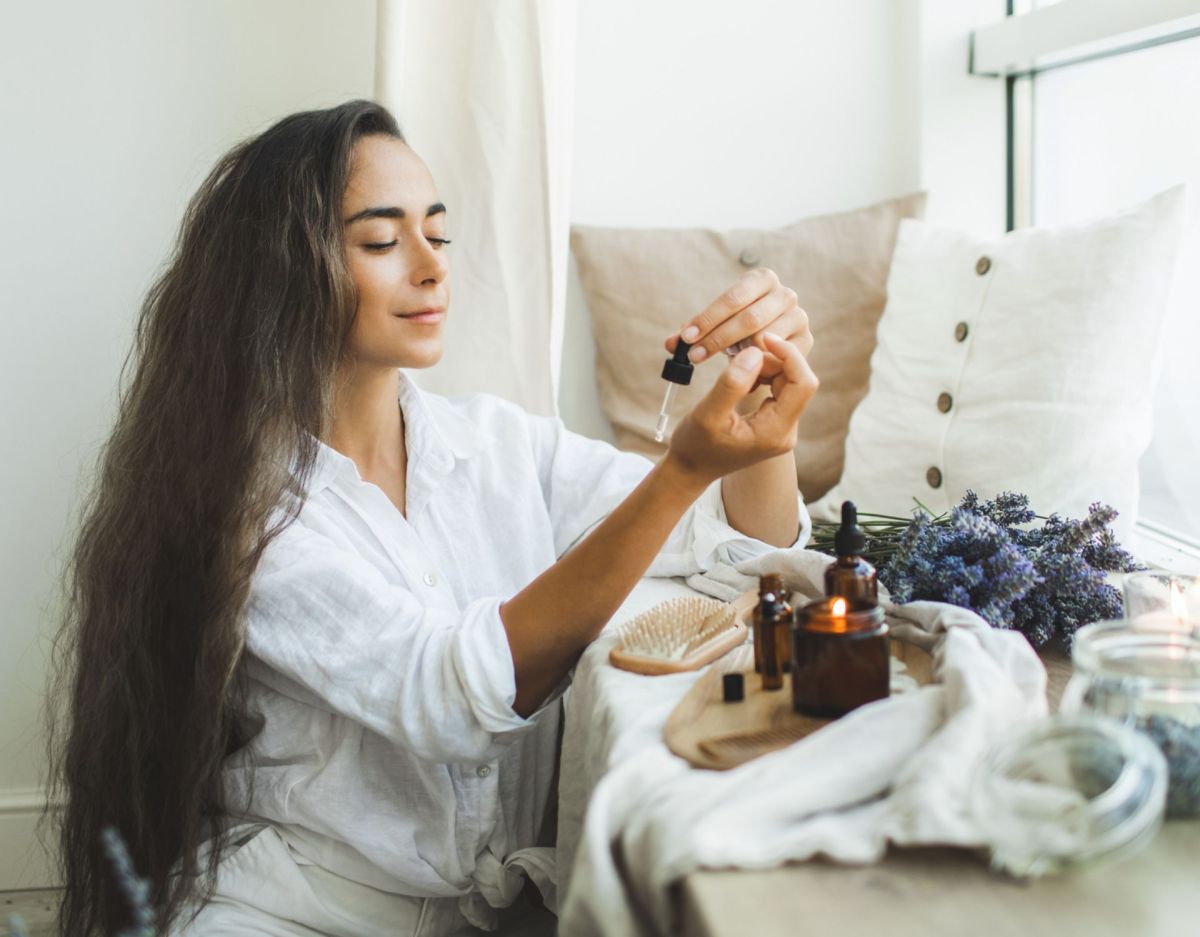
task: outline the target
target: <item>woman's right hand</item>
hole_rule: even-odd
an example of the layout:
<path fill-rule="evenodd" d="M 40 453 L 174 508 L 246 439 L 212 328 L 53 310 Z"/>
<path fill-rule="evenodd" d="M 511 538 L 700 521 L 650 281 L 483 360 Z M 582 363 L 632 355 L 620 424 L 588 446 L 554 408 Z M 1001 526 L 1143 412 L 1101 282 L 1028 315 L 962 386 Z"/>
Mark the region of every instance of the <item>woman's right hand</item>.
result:
<path fill-rule="evenodd" d="M 666 460 L 704 484 L 774 456 L 791 451 L 796 444 L 798 419 L 820 383 L 797 347 L 773 334 L 765 332 L 764 339 L 768 351 L 783 362 L 783 368 L 770 380 L 771 393 L 757 410 L 745 415 L 737 413 L 737 405 L 754 389 L 763 364 L 763 352 L 755 346 L 744 349 L 732 360 L 712 389 L 679 424 L 671 437 Z"/>
<path fill-rule="evenodd" d="M 675 429 L 667 455 L 599 525 L 499 609 L 512 655 L 517 690 L 512 706 L 521 716 L 529 716 L 542 704 L 621 605 L 694 501 L 713 480 L 774 456 L 789 452 L 795 443 L 797 419 L 818 383 L 796 345 L 764 332 L 765 350 L 782 362 L 782 370 L 770 379 L 771 395 L 753 412 L 741 416 L 735 408 L 751 392 L 763 367 L 763 349 L 757 346 L 741 351 L 711 390 Z M 795 485 L 794 472 L 783 473 L 790 488 Z"/>

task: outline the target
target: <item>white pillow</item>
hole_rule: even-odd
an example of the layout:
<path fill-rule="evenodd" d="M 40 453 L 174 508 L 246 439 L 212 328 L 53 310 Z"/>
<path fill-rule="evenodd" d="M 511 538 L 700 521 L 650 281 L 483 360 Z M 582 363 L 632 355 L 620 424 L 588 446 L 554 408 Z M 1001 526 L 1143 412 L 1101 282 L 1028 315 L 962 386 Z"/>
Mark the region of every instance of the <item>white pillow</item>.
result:
<path fill-rule="evenodd" d="M 811 509 L 814 519 L 835 520 L 842 500 L 854 500 L 862 511 L 908 516 L 917 498 L 936 514 L 952 507 L 969 488 L 986 498 L 1006 489 L 1024 492 L 1037 512 L 1082 516 L 1092 501 L 1106 502 L 1121 512 L 1114 526 L 1119 538 L 1127 535 L 1137 513 L 1138 460 L 1150 442 L 1152 394 L 1160 336 L 1185 206 L 1185 189 L 1181 185 L 1119 215 L 1088 223 L 1048 229 L 1026 229 L 988 240 L 912 220 L 902 221 L 888 280 L 888 299 L 879 327 L 868 393 L 851 418 L 842 480 Z"/>

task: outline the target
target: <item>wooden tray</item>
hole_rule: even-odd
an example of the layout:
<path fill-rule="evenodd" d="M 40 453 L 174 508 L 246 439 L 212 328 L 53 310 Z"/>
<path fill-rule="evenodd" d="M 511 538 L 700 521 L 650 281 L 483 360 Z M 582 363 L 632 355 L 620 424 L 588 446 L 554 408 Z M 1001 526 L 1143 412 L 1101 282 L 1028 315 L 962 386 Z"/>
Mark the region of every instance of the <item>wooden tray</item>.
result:
<path fill-rule="evenodd" d="M 728 770 L 754 758 L 782 748 L 829 724 L 833 720 L 799 715 L 792 710 L 791 675 L 785 673 L 783 689 L 763 691 L 760 676 L 753 671 L 753 647 L 745 644 L 717 662 L 698 680 L 672 711 L 664 726 L 664 739 L 669 749 L 695 767 L 716 770 Z M 890 643 L 892 656 L 905 665 L 905 672 L 921 686 L 932 682 L 932 659 L 926 651 L 893 638 Z M 728 704 L 723 701 L 722 676 L 735 670 L 745 673 L 745 700 Z"/>

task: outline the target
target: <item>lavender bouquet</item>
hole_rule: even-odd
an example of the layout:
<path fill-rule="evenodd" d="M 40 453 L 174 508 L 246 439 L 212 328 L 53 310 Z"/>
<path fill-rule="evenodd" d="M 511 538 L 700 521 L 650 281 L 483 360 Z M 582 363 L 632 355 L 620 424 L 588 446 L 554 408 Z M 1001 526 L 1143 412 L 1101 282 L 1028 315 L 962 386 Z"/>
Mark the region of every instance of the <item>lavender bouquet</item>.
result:
<path fill-rule="evenodd" d="M 869 540 L 863 556 L 873 563 L 894 601 L 936 600 L 973 610 L 995 627 L 1019 630 L 1038 648 L 1057 636 L 1069 646 L 1076 630 L 1084 624 L 1122 615 L 1121 594 L 1107 582 L 1105 573 L 1140 568 L 1121 546 L 1108 526 L 1117 514 L 1113 508 L 1095 502 L 1084 519 L 1072 520 L 1058 516 L 1038 517 L 1023 494 L 1006 492 L 987 502 L 969 490 L 958 506 L 935 518 L 921 503 L 911 518 L 859 513 L 859 524 Z M 838 524 L 815 524 L 811 548 L 831 553 Z"/>

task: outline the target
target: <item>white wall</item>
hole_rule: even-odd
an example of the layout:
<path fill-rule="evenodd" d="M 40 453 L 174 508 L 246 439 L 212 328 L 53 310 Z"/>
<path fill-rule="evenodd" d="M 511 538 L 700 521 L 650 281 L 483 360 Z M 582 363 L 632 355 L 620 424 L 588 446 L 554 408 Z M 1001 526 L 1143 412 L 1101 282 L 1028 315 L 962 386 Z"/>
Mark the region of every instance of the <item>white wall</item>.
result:
<path fill-rule="evenodd" d="M 1005 192 L 1006 157 L 1005 88 L 1004 80 L 968 75 L 967 68 L 969 31 L 1005 18 L 1006 0 L 920 0 L 918 39 L 920 173 L 921 185 L 929 192 L 926 215 L 928 221 L 988 235 L 1003 234 L 1006 223 Z"/>
<path fill-rule="evenodd" d="M 186 201 L 218 156 L 234 142 L 292 111 L 371 94 L 374 79 L 374 0 L 209 0 L 199 3 L 182 0 L 72 0 L 66 3 L 6 3 L 0 38 L 0 200 L 0 308 L 5 336 L 0 344 L 0 416 L 5 449 L 0 464 L 0 821 L 0 890 L 46 883 L 39 858 L 26 851 L 44 769 L 39 713 L 61 561 L 78 489 L 112 421 L 118 375 L 140 301 L 175 234 Z"/>
<path fill-rule="evenodd" d="M 580 224 L 648 226 L 673 225 L 732 226 L 786 224 L 805 214 L 839 210 L 908 191 L 917 182 L 917 85 L 914 71 L 915 5 L 911 0 L 793 0 L 743 0 L 737 4 L 716 0 L 688 3 L 683 17 L 678 3 L 637 0 L 583 0 L 579 9 L 572 216 Z"/>

